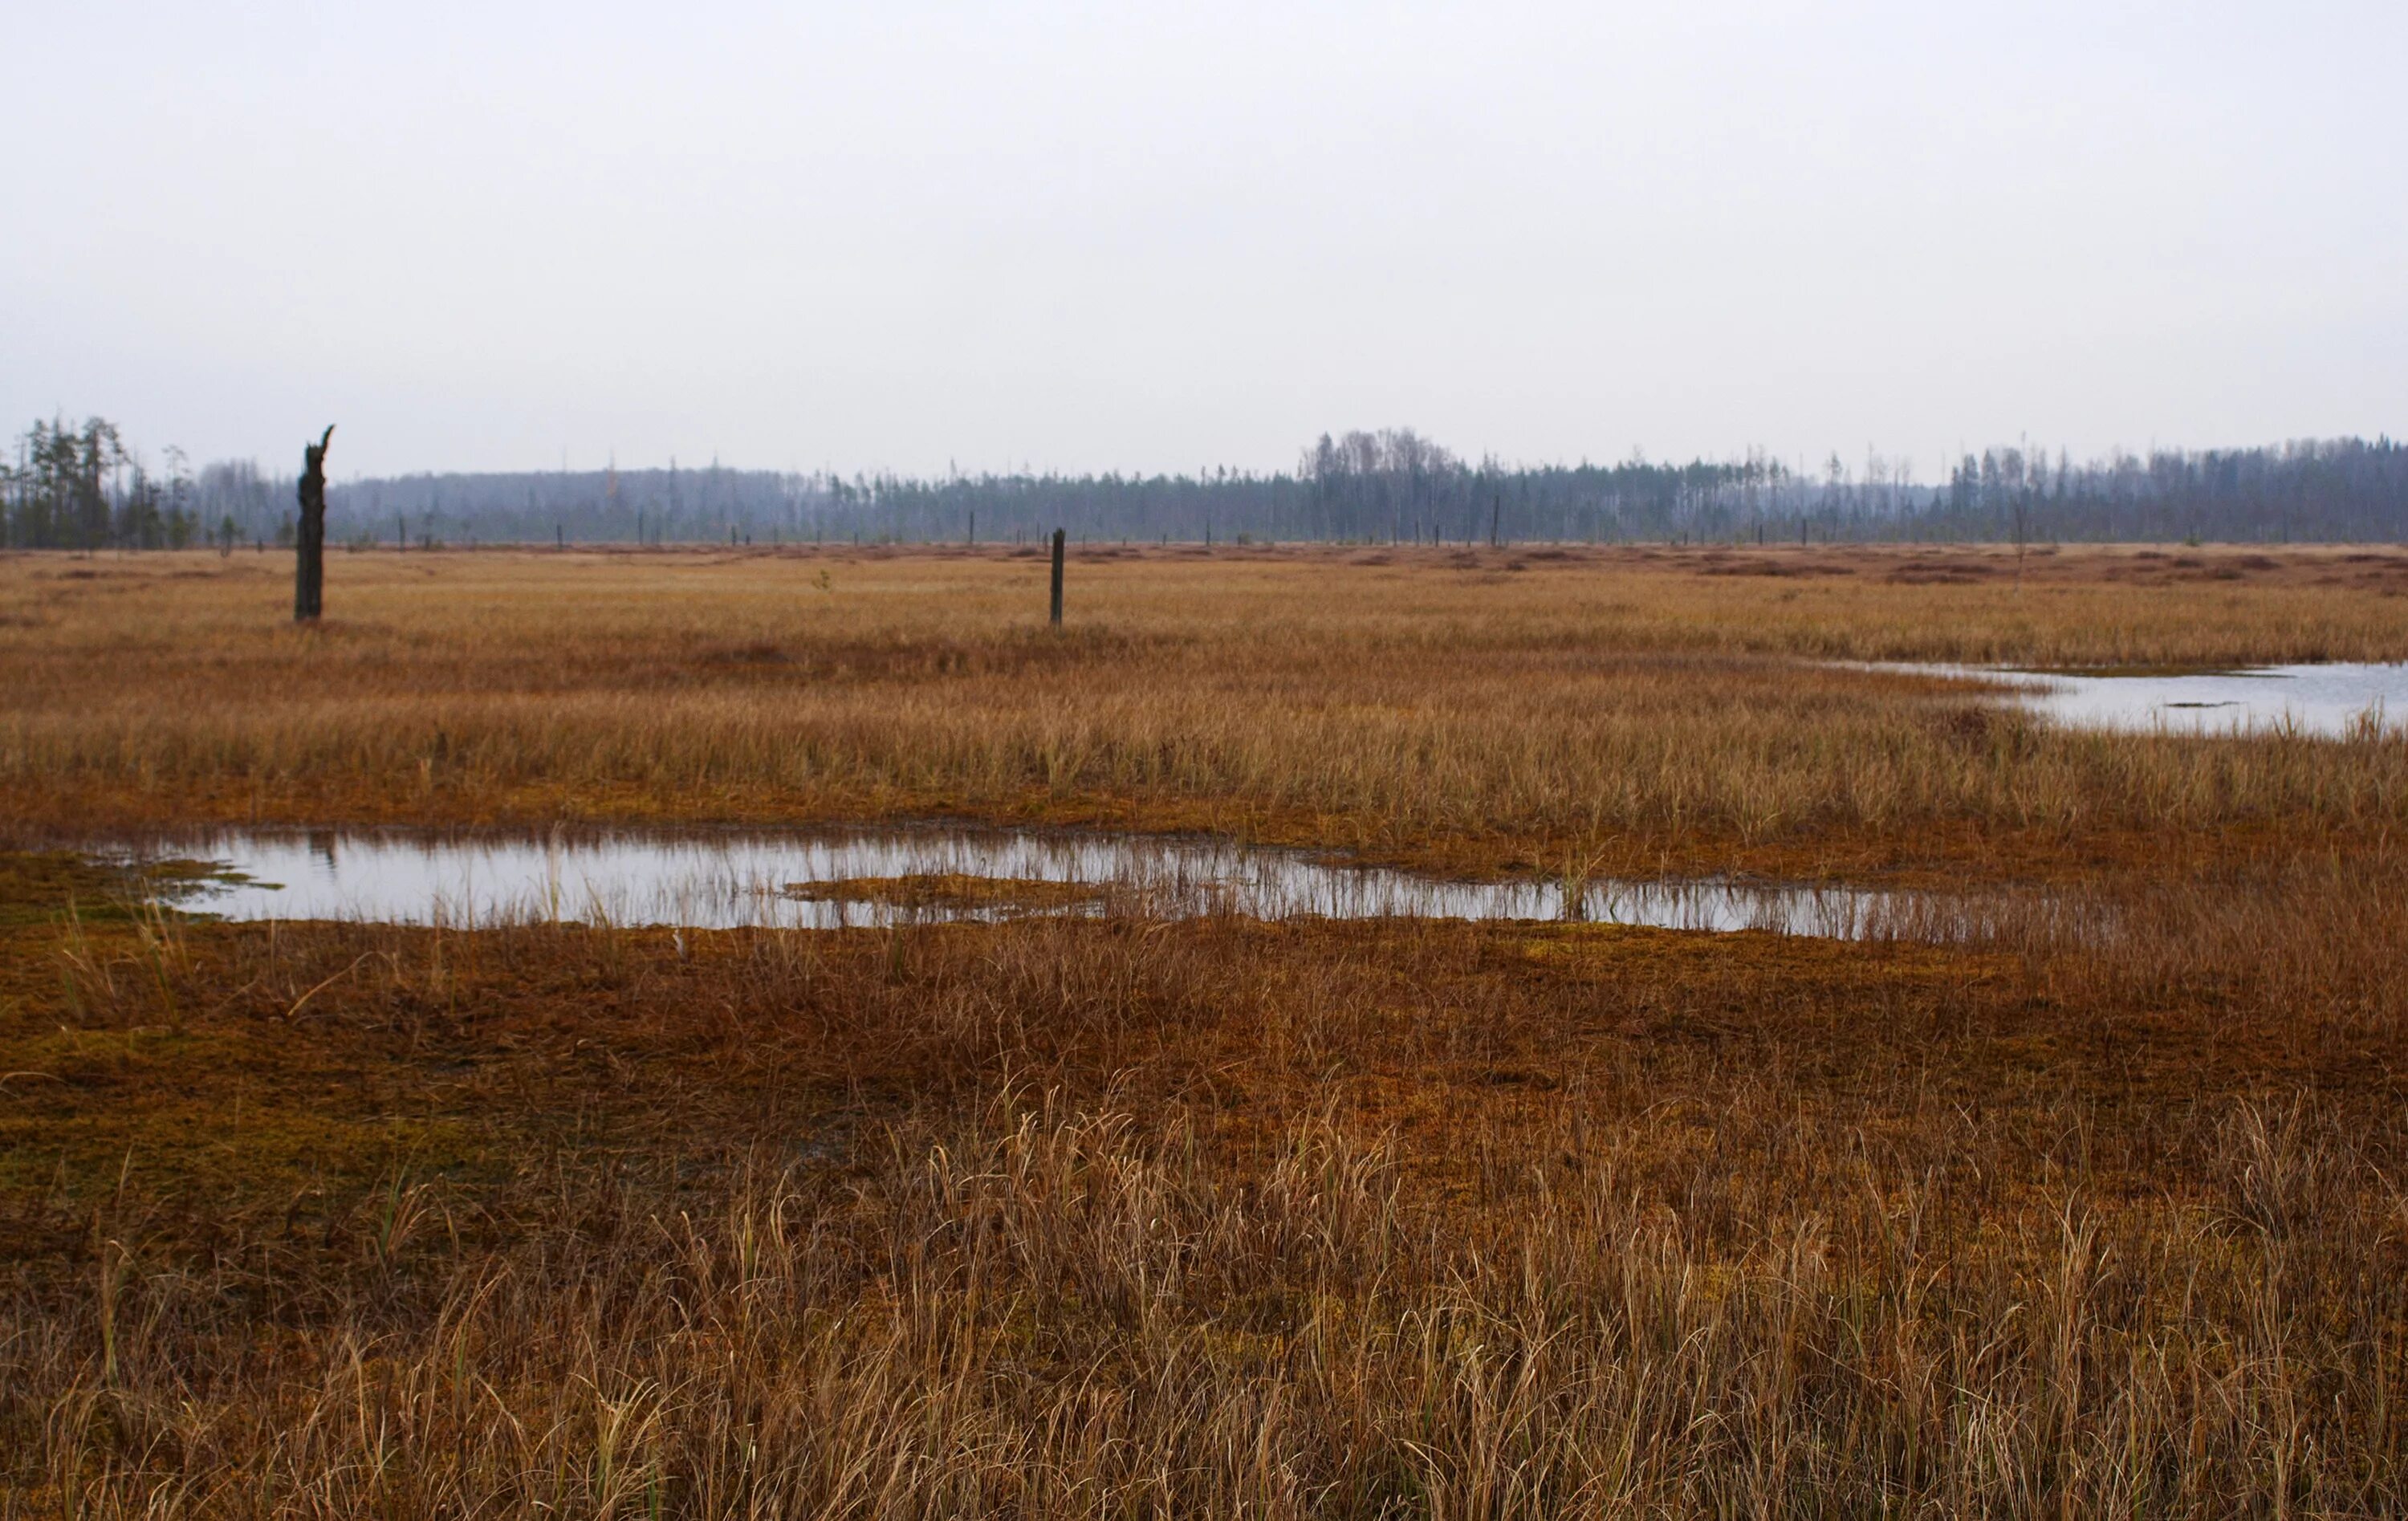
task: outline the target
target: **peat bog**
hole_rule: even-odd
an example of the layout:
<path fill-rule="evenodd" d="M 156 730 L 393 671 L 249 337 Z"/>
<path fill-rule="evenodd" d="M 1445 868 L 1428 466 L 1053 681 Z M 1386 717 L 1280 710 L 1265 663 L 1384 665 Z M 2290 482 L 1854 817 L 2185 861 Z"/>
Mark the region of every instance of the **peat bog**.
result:
<path fill-rule="evenodd" d="M 321 628 L 277 625 L 280 584 L 243 556 L 0 557 L 15 619 L 0 659 L 0 1509 L 25 1515 L 2030 1513 L 2351 1514 L 2398 1511 L 2408 1454 L 2407 738 L 2391 723 L 2207 734 L 2061 725 L 1942 667 L 2232 670 L 2408 657 L 2408 597 L 2379 552 L 2088 550 L 1562 550 L 1546 552 L 1177 549 L 1072 561 L 1065 627 L 1046 628 L 1045 566 L 1001 552 L 336 554 Z M 1672 880 L 1988 903 L 1944 936 L 1565 914 L 1565 899 Z M 232 862 L 278 891 L 67 849 L 106 838 Z"/>

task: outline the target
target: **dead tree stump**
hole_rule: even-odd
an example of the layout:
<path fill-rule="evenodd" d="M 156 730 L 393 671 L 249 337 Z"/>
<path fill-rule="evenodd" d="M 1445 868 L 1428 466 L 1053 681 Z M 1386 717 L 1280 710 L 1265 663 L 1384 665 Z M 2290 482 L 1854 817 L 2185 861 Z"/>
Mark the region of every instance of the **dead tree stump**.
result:
<path fill-rule="evenodd" d="M 314 622 L 320 617 L 322 607 L 324 522 L 326 507 L 323 460 L 334 428 L 330 423 L 318 442 L 305 447 L 305 466 L 298 486 L 299 518 L 296 530 L 297 551 L 294 615 L 295 622 Z"/>
<path fill-rule="evenodd" d="M 1057 627 L 1062 624 L 1065 555 L 1065 531 L 1057 526 L 1052 537 L 1051 600 L 1051 624 Z"/>

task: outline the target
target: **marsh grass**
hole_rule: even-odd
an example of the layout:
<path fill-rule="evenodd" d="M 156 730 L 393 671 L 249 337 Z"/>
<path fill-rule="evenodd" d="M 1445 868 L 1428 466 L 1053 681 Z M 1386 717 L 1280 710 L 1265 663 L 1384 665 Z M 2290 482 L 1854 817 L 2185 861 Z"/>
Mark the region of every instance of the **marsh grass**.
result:
<path fill-rule="evenodd" d="M 2206 581 L 2127 552 L 2066 552 L 2015 588 L 2010 567 L 1968 551 L 1956 580 L 1899 579 L 1932 557 L 1870 550 L 1758 555 L 1781 576 L 1732 576 L 1739 553 L 1574 552 L 1512 571 L 1504 556 L 1394 556 L 1375 567 L 1312 552 L 1124 555 L 1082 567 L 1081 615 L 1058 635 L 1043 628 L 1042 570 L 1002 555 L 419 555 L 347 560 L 331 624 L 298 632 L 265 617 L 266 571 L 241 561 L 143 556 L 64 581 L 61 563 L 21 555 L 0 568 L 31 613 L 0 648 L 0 809 L 21 826 L 275 822 L 876 819 L 944 814 L 1197 828 L 1466 869 L 1762 869 L 1800 876 L 1997 868 L 2073 876 L 2148 852 L 2207 859 L 2395 836 L 2408 793 L 2408 739 L 2375 727 L 2342 742 L 2276 735 L 2240 740 L 2065 733 L 1983 703 L 1971 686 L 1811 663 L 1877 658 L 2158 666 L 2408 655 L 2408 558 L 2299 552 Z"/>
<path fill-rule="evenodd" d="M 0 806 L 16 835 L 149 823 L 882 817 L 930 811 L 1188 826 L 1574 880 L 1663 866 L 1928 874 L 1969 894 L 1907 902 L 1859 941 L 1558 925 L 1150 919 L 1128 911 L 811 933 L 500 922 L 476 928 L 188 922 L 159 909 L 138 875 L 55 854 L 0 856 L 0 1516 L 2398 1514 L 2408 1370 L 2408 893 L 2397 735 L 2218 741 L 2057 734 L 1932 682 L 1797 664 L 1799 656 L 2201 664 L 2408 653 L 2399 555 L 2033 554 L 2026 570 L 1977 552 L 1591 553 L 1124 555 L 1073 566 L 1072 625 L 1045 633 L 1041 563 L 998 556 L 348 555 L 317 631 L 280 624 L 280 576 L 235 559 L 0 560 L 19 609 L 0 647 Z"/>
<path fill-rule="evenodd" d="M 11 1347 L 12 1370 L 49 1399 L 36 1483 L 81 1514 L 1482 1514 L 1847 1512 L 2351 1514 L 2393 1509 L 2401 1475 L 2397 1178 L 2300 1098 L 2232 1105 L 2216 1123 L 2213 1199 L 2105 1207 L 2071 1184 L 1983 1246 L 1957 1238 L 1945 1187 L 1870 1148 L 1840 1159 L 1853 1184 L 1840 1212 L 1799 1212 L 1726 1247 L 1694 1240 L 1674 1208 L 1625 1186 L 1617 1154 L 1652 1139 L 1570 1108 L 1555 1122 L 1582 1151 L 1522 1169 L 1512 1223 L 1467 1244 L 1402 1197 L 1388 1139 L 1315 1119 L 1280 1135 L 1277 1158 L 1241 1184 L 1182 1130 L 1009 1093 L 959 1128 L 896 1127 L 847 1194 L 759 1155 L 729 1160 L 720 1185 L 672 1215 L 652 1179 L 570 1195 L 551 1228 L 494 1256 L 441 1270 L 415 1315 L 366 1284 L 324 1308 L 325 1327 L 267 1340 L 222 1308 L 222 1284 L 153 1274 L 130 1286 L 112 1241 L 90 1308 L 49 1316 Z"/>
<path fill-rule="evenodd" d="M 169 976 L 194 1013 L 182 1042 L 82 1045 L 28 972 L 68 946 L 106 975 L 82 1020 L 107 1033 L 154 1006 L 136 924 L 58 925 L 10 940 L 6 1061 L 60 1080 L 8 1091 L 8 1150 L 49 1154 L 9 1184 L 15 1249 L 0 1340 L 0 1466 L 23 1514 L 270 1515 L 767 1514 L 2389 1514 L 2402 1492 L 2404 1142 L 2399 1100 L 2408 900 L 2397 868 L 2330 862 L 2259 882 L 2191 882 L 2116 902 L 2128 943 L 2110 953 L 2047 915 L 1997 916 L 1979 943 L 1837 942 L 1566 926 L 1029 921 L 815 934 L 505 926 L 470 933 L 334 926 L 188 926 Z"/>

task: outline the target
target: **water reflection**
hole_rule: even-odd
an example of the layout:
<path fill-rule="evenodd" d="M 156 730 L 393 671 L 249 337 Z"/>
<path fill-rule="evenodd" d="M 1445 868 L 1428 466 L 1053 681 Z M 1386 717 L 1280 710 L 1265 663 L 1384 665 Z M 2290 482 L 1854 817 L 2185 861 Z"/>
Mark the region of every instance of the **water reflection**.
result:
<path fill-rule="evenodd" d="M 2219 672 L 2106 674 L 2047 672 L 1985 667 L 1886 664 L 1876 668 L 1973 678 L 2011 685 L 2016 702 L 2028 710 L 2067 725 L 2123 731 L 2220 734 L 2283 731 L 2333 738 L 2399 731 L 2408 721 L 2408 664 L 2332 663 L 2257 667 Z"/>
<path fill-rule="evenodd" d="M 1927 906 L 1910 895 L 1728 882 L 1460 882 L 1218 840 L 1109 834 L 913 828 L 828 833 L 622 831 L 520 837 L 392 830 L 229 830 L 148 842 L 142 854 L 217 861 L 226 875 L 199 888 L 189 907 L 236 920 L 318 919 L 470 926 L 523 920 L 722 927 L 756 926 L 812 928 L 1114 910 L 1162 918 L 1226 913 L 1273 920 L 1297 917 L 1553 920 L 1843 937 L 1893 933 Z M 911 902 L 818 886 L 895 879 L 957 879 L 1028 884 L 1082 884 L 1094 892 L 938 893 Z"/>

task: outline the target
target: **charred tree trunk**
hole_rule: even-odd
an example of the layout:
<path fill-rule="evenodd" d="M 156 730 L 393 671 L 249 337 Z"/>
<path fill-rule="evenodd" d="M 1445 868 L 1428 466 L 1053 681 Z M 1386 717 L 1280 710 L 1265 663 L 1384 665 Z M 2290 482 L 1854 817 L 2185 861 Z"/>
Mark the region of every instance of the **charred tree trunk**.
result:
<path fill-rule="evenodd" d="M 299 519 L 296 527 L 296 570 L 294 616 L 295 622 L 313 622 L 321 616 L 322 602 L 325 485 L 323 460 L 334 428 L 330 423 L 319 442 L 305 447 L 305 467 L 298 485 Z"/>
<path fill-rule="evenodd" d="M 1057 526 L 1052 537 L 1051 595 L 1051 624 L 1057 627 L 1062 624 L 1065 559 L 1065 531 Z"/>

